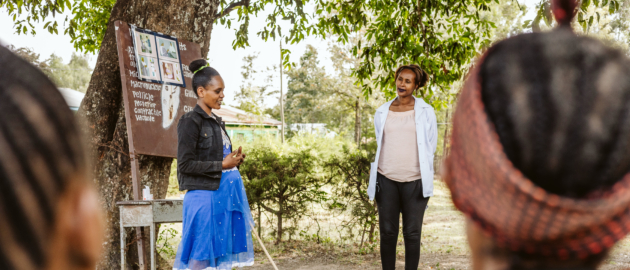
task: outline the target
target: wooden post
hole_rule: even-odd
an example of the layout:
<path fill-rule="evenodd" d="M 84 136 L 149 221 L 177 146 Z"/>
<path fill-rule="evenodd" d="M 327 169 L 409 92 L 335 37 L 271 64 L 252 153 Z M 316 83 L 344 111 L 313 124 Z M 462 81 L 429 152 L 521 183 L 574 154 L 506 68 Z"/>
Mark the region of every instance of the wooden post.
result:
<path fill-rule="evenodd" d="M 139 172 L 139 165 L 133 144 L 132 129 L 131 131 L 129 120 L 127 120 L 128 131 L 129 137 L 128 136 L 129 143 L 131 164 L 132 184 L 133 190 L 134 200 L 144 200 L 141 193 L 140 182 L 138 178 Z M 142 270 L 146 270 L 145 264 L 145 260 L 144 241 L 142 227 L 136 227 L 136 238 L 138 239 L 137 244 L 139 260 L 139 268 Z M 124 108 L 127 109 L 127 107 Z"/>
<path fill-rule="evenodd" d="M 141 184 L 138 178 L 139 172 L 139 165 L 134 145 L 132 124 L 131 122 L 132 118 L 129 106 L 124 106 L 126 118 L 126 124 L 128 136 L 129 151 L 131 166 L 131 171 L 133 194 L 134 200 L 142 200 L 141 188 Z M 141 227 L 137 227 L 136 232 L 139 261 L 139 266 L 140 270 L 146 270 L 145 261 L 144 241 Z M 121 79 L 123 87 L 123 96 L 124 104 L 129 104 L 129 97 L 126 93 L 126 82 L 128 81 L 127 74 L 124 69 L 125 63 L 124 57 L 119 56 L 119 64 L 121 68 Z M 122 44 L 123 37 L 117 34 L 116 37 L 118 44 Z M 123 22 L 117 21 L 115 24 L 117 29 L 122 26 Z M 119 46 L 119 55 L 123 53 L 120 45 Z"/>

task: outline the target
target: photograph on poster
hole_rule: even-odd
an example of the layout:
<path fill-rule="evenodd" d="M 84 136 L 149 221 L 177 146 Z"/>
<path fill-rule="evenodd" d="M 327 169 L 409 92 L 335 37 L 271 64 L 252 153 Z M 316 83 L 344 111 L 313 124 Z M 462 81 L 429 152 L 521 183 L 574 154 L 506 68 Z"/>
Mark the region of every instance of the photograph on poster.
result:
<path fill-rule="evenodd" d="M 140 55 L 149 56 L 157 59 L 157 47 L 155 43 L 155 36 L 151 34 L 141 32 L 135 29 L 134 34 L 134 39 L 135 51 Z"/>
<path fill-rule="evenodd" d="M 173 122 L 176 118 L 179 105 L 180 101 L 180 87 L 171 85 L 167 85 L 163 85 L 161 94 L 162 100 L 162 110 L 163 120 L 162 122 L 163 128 L 168 128 Z"/>
<path fill-rule="evenodd" d="M 162 37 L 155 37 L 157 38 L 157 42 L 159 55 L 161 59 L 166 60 L 179 61 L 179 52 L 177 46 L 177 44 L 175 40 L 169 39 Z"/>
<path fill-rule="evenodd" d="M 150 57 L 143 56 L 139 56 L 140 67 L 139 68 L 141 76 L 144 78 L 156 80 L 160 80 L 159 70 L 158 63 L 157 59 Z"/>
<path fill-rule="evenodd" d="M 181 66 L 179 63 L 166 61 L 160 61 L 160 66 L 161 76 L 163 81 L 169 83 L 182 84 L 182 75 Z"/>

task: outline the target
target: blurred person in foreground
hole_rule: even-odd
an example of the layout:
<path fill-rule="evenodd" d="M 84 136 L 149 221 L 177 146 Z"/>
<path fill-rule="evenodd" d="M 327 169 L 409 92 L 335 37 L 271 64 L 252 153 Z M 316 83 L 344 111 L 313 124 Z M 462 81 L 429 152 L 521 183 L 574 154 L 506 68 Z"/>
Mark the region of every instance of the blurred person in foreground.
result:
<path fill-rule="evenodd" d="M 503 41 L 490 48 L 473 70 L 460 96 L 454 117 L 450 156 L 446 159 L 445 180 L 451 191 L 454 205 L 467 216 L 467 234 L 472 253 L 473 269 L 596 269 L 616 243 L 630 231 L 630 68 L 630 60 L 620 51 L 608 47 L 594 39 L 573 34 L 570 24 L 576 10 L 577 2 L 573 0 L 552 0 L 552 10 L 559 26 L 551 32 L 524 34 Z"/>
<path fill-rule="evenodd" d="M 0 46 L 0 270 L 32 270 L 36 269 L 65 270 L 94 269 L 101 250 L 103 229 L 102 218 L 96 192 L 88 181 L 84 150 L 80 143 L 79 132 L 73 114 L 55 86 L 42 72 L 10 52 L 7 48 Z"/>

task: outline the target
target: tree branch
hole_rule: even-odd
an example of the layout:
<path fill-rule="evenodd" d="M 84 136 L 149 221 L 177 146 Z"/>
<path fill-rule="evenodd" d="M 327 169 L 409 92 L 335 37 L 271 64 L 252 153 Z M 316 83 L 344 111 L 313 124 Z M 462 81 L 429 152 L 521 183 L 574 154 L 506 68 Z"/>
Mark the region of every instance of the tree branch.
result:
<path fill-rule="evenodd" d="M 267 211 L 272 213 L 273 214 L 278 215 L 276 214 L 281 214 L 285 211 L 277 211 L 271 208 L 266 206 L 261 203 L 262 204 L 258 204 Z"/>
<path fill-rule="evenodd" d="M 216 14 L 215 15 L 215 20 L 219 19 L 227 15 L 237 7 L 242 6 L 249 6 L 250 2 L 250 0 L 240 0 L 242 1 L 234 2 L 233 2 L 227 7 L 222 11 Z"/>

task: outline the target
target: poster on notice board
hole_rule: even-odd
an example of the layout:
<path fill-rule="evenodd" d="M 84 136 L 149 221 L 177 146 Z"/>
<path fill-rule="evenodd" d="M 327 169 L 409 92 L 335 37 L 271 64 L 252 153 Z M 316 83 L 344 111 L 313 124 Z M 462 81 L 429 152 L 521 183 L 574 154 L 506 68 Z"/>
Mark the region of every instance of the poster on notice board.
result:
<path fill-rule="evenodd" d="M 138 79 L 149 82 L 185 87 L 186 85 L 184 80 L 179 47 L 179 43 L 177 38 L 130 25 L 138 75 Z"/>

